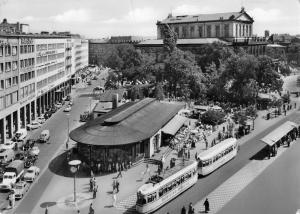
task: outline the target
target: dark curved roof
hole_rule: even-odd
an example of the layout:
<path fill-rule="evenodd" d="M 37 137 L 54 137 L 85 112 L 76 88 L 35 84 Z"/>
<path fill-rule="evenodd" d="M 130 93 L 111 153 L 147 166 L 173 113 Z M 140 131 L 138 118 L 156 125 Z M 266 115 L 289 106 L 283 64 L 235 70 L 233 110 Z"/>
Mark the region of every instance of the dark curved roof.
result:
<path fill-rule="evenodd" d="M 150 98 L 147 98 L 140 101 L 127 103 L 110 112 L 83 125 L 77 128 L 70 133 L 70 138 L 75 141 L 84 144 L 104 146 L 125 145 L 141 141 L 151 137 L 177 114 L 179 110 L 183 108 L 184 104 L 175 104 L 160 102 Z"/>

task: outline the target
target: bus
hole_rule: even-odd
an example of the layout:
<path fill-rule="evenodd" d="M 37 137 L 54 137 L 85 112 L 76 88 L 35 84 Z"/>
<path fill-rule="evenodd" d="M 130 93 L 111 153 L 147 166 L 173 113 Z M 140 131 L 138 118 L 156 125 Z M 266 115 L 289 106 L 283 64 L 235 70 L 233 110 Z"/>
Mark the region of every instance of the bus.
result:
<path fill-rule="evenodd" d="M 184 161 L 168 170 L 163 176 L 157 175 L 150 177 L 149 181 L 138 189 L 137 194 L 136 210 L 140 213 L 151 213 L 170 201 L 186 190 L 192 186 L 197 182 L 198 176 L 197 170 L 198 166 L 197 161 Z"/>
<path fill-rule="evenodd" d="M 199 174 L 204 176 L 211 173 L 212 172 L 232 159 L 237 155 L 238 147 L 238 146 L 236 138 L 229 138 L 225 140 L 214 146 L 199 154 L 197 158 L 198 159 L 199 173 Z"/>

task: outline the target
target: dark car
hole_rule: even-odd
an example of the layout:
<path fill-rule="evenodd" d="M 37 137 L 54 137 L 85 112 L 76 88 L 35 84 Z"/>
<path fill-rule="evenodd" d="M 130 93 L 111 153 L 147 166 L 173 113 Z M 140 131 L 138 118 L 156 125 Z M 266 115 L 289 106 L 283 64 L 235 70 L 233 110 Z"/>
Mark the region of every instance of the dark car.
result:
<path fill-rule="evenodd" d="M 27 157 L 25 161 L 24 166 L 26 168 L 28 168 L 35 164 L 35 163 L 37 159 L 37 157 L 33 156 L 32 157 L 31 155 Z"/>
<path fill-rule="evenodd" d="M 50 110 L 46 112 L 45 111 L 44 118 L 46 119 L 50 118 L 52 115 L 51 111 Z"/>
<path fill-rule="evenodd" d="M 15 160 L 24 160 L 25 157 L 24 153 L 17 153 L 15 156 Z"/>
<path fill-rule="evenodd" d="M 24 147 L 24 151 L 28 151 L 29 150 L 35 145 L 36 141 L 35 139 L 28 139 L 25 144 Z"/>
<path fill-rule="evenodd" d="M 53 106 L 54 107 L 51 107 L 50 111 L 52 114 L 56 112 L 58 110 L 57 107 Z"/>

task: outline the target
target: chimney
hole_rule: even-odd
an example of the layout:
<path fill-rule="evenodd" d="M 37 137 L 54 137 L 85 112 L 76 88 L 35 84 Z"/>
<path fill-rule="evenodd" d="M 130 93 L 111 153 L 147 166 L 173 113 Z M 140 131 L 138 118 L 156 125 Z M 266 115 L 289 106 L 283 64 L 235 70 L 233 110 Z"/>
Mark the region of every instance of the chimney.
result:
<path fill-rule="evenodd" d="M 118 96 L 120 96 L 116 93 L 117 94 L 113 94 L 112 97 L 112 109 L 114 109 L 118 107 Z"/>

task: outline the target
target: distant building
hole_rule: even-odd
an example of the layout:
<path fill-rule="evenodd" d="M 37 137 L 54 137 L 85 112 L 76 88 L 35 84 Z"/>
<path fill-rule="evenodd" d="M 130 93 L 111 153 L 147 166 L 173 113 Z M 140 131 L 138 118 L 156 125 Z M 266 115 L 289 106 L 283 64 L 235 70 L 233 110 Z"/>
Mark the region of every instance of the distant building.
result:
<path fill-rule="evenodd" d="M 167 24 L 177 34 L 178 38 L 177 43 L 179 48 L 183 50 L 197 51 L 204 44 L 209 44 L 215 42 L 221 42 L 234 47 L 243 47 L 250 53 L 257 55 L 264 53 L 267 42 L 264 38 L 253 37 L 253 19 L 242 7 L 241 11 L 237 12 L 220 13 L 210 14 L 184 15 L 176 16 L 169 15 L 166 19 L 157 22 L 157 39 L 140 42 L 140 43 L 135 46 L 147 52 L 153 52 L 155 48 L 161 48 L 163 43 L 163 27 Z"/>
<path fill-rule="evenodd" d="M 270 34 L 270 31 L 269 30 L 265 30 L 264 35 L 266 38 L 269 38 Z"/>
<path fill-rule="evenodd" d="M 27 24 L 23 24 L 18 22 L 16 23 L 9 23 L 8 24 L 7 19 L 3 19 L 2 23 L 0 23 L 0 32 L 5 33 L 16 33 L 14 34 L 28 33 L 29 31 L 29 25 Z"/>
<path fill-rule="evenodd" d="M 276 44 L 281 44 L 279 45 L 287 46 L 291 44 L 293 37 L 291 35 L 287 34 L 272 34 L 269 39 L 269 42 Z"/>
<path fill-rule="evenodd" d="M 89 63 L 91 64 L 95 64 L 99 65 L 103 64 L 104 59 L 114 47 L 131 44 L 136 44 L 140 42 L 145 40 L 145 38 L 144 37 L 130 36 L 113 36 L 109 39 L 110 38 L 100 39 L 90 39 L 89 42 Z"/>

